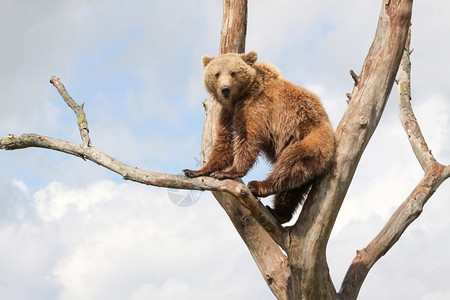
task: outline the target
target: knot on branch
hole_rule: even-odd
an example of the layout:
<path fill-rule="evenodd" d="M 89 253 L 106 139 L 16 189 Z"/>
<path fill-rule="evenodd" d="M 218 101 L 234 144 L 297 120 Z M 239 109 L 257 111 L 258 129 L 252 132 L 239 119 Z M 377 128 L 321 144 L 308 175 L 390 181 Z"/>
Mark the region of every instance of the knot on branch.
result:
<path fill-rule="evenodd" d="M 368 122 L 367 118 L 366 118 L 362 116 L 361 116 L 359 121 L 360 125 L 360 128 L 366 128 L 368 123 Z"/>
<path fill-rule="evenodd" d="M 347 104 L 349 104 L 351 100 L 352 96 L 350 93 L 346 93 L 346 97 L 349 99 L 346 100 Z"/>
<path fill-rule="evenodd" d="M 358 86 L 359 82 L 359 76 L 357 76 L 355 72 L 352 70 L 349 71 L 349 72 L 351 76 L 354 81 L 354 85 L 357 86 Z"/>

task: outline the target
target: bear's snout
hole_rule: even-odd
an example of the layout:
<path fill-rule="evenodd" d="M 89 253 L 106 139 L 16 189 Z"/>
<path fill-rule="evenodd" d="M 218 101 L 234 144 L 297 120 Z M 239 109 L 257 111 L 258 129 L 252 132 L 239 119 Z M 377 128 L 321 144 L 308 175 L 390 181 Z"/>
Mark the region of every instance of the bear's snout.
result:
<path fill-rule="evenodd" d="M 230 97 L 231 91 L 231 90 L 229 86 L 223 86 L 221 89 L 221 93 L 224 98 L 226 98 Z"/>

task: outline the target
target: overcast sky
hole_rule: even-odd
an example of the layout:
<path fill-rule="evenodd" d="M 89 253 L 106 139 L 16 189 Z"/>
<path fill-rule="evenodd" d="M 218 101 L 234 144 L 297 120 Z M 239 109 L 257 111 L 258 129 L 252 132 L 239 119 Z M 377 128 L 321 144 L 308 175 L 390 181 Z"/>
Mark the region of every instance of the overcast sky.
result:
<path fill-rule="evenodd" d="M 202 101 L 208 96 L 202 84 L 201 56 L 218 54 L 223 1 L 177 1 L 1 0 L 0 8 L 0 136 L 32 132 L 76 142 L 80 141 L 75 117 L 48 81 L 52 75 L 58 76 L 77 102 L 84 101 L 93 145 L 124 162 L 144 169 L 177 174 L 184 168 L 198 168 L 203 116 Z M 42 149 L 0 152 L 0 299 L 273 299 L 250 254 L 226 215 L 209 193 L 174 192 L 123 181 L 119 176 L 82 159 Z M 276 64 L 287 79 L 312 90 L 320 95 L 335 128 L 346 107 L 346 93 L 351 92 L 353 82 L 347 71 L 352 69 L 359 73 L 375 32 L 381 1 L 294 1 L 250 1 L 246 50 L 257 50 L 260 60 Z M 363 248 L 378 232 L 398 205 L 404 200 L 423 176 L 398 119 L 395 87 L 379 126 L 362 158 L 332 234 L 327 254 L 331 275 L 337 289 L 357 249 Z M 447 253 L 450 246 L 450 184 L 446 181 L 428 202 L 421 216 L 406 231 L 399 241 L 371 270 L 361 290 L 360 299 L 450 299 L 450 259 Z M 449 0 L 415 2 L 412 23 L 412 82 L 413 106 L 427 141 L 436 158 L 443 164 L 450 164 L 450 79 L 448 75 L 450 46 Z M 262 178 L 268 169 L 262 161 L 246 179 Z M 196 201 L 187 207 L 172 203 L 179 199 Z"/>

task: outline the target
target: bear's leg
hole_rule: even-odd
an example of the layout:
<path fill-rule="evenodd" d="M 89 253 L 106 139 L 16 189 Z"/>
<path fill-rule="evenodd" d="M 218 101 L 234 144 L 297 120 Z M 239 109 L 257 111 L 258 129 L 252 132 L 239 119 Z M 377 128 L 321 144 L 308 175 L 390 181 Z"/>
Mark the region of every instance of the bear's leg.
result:
<path fill-rule="evenodd" d="M 310 187 L 311 186 L 307 185 L 299 188 L 279 192 L 275 195 L 274 204 L 274 208 L 267 207 L 279 222 L 283 224 L 289 221 L 297 208 L 299 204 L 303 202 L 307 194 Z"/>
<path fill-rule="evenodd" d="M 232 165 L 234 156 L 232 142 L 233 138 L 231 132 L 231 125 L 228 119 L 232 117 L 227 116 L 225 112 L 222 112 L 221 118 L 219 120 L 216 137 L 211 154 L 206 164 L 198 170 L 183 169 L 183 171 L 187 177 L 194 178 L 192 177 L 207 176 L 216 171 L 220 171 L 225 169 Z"/>
<path fill-rule="evenodd" d="M 198 170 L 182 169 L 186 176 L 192 178 L 202 176 L 207 176 L 216 171 L 225 169 L 233 163 L 233 155 L 231 147 L 223 144 L 220 144 L 216 142 L 215 146 L 207 162 L 203 167 Z"/>
<path fill-rule="evenodd" d="M 249 182 L 248 186 L 254 195 L 259 197 L 263 197 L 283 191 L 298 188 L 311 182 L 325 171 L 328 163 L 320 154 L 321 150 L 313 147 L 306 147 L 305 138 L 304 140 L 294 142 L 285 148 L 275 163 L 271 172 L 266 180 L 260 181 L 253 181 Z"/>
<path fill-rule="evenodd" d="M 245 138 L 240 135 L 236 135 L 235 138 L 233 148 L 234 146 L 234 155 L 233 164 L 228 169 L 221 171 L 217 171 L 213 172 L 210 176 L 218 179 L 233 179 L 240 178 L 246 175 L 248 171 L 252 168 L 257 159 L 260 150 L 258 144 L 258 140 L 252 136 L 248 136 Z"/>
<path fill-rule="evenodd" d="M 252 149 L 255 151 L 247 151 L 242 155 L 236 155 L 233 162 L 232 166 L 225 170 L 221 171 L 216 171 L 210 174 L 210 176 L 219 179 L 234 179 L 244 177 L 254 164 L 257 158 L 258 154 L 258 150 Z"/>

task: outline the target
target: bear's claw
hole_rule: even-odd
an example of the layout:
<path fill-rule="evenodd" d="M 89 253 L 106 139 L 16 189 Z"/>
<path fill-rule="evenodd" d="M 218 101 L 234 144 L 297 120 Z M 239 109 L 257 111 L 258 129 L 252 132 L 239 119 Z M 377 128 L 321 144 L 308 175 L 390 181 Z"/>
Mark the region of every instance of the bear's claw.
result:
<path fill-rule="evenodd" d="M 187 177 L 192 178 L 197 177 L 195 173 L 196 173 L 195 171 L 188 169 L 183 169 L 182 171 L 185 175 Z"/>

